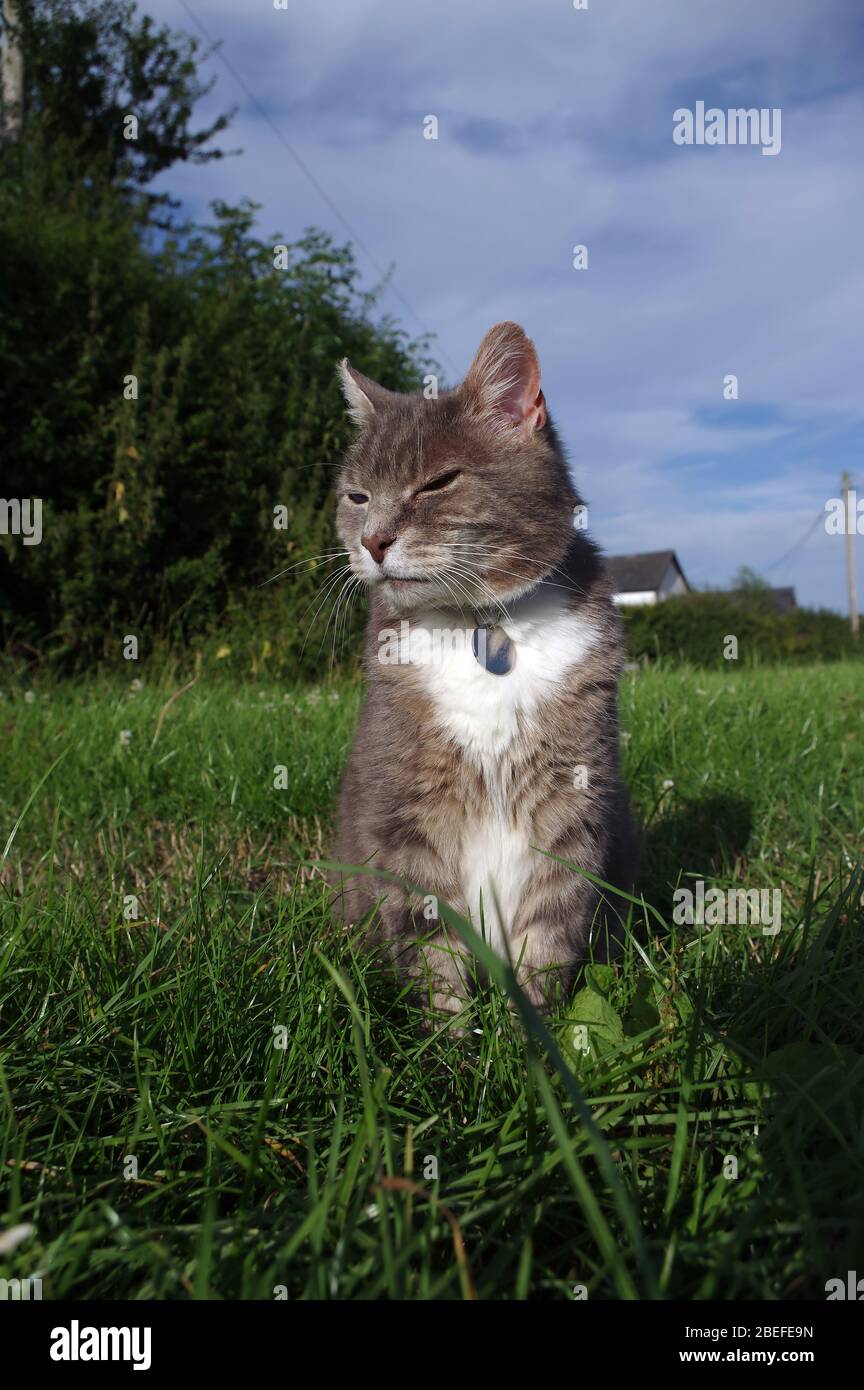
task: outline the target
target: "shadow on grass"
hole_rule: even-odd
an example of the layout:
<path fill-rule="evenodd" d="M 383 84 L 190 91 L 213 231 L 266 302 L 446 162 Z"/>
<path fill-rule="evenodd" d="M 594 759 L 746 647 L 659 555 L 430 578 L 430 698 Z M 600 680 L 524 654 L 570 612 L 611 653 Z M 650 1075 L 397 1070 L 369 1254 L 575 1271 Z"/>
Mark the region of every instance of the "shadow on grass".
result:
<path fill-rule="evenodd" d="M 753 830 L 752 803 L 736 794 L 716 794 L 704 798 L 681 802 L 664 811 L 662 800 L 652 821 L 642 832 L 641 865 L 638 891 L 664 915 L 670 910 L 672 892 L 684 876 L 708 879 L 733 875 L 736 863 L 746 851 Z"/>

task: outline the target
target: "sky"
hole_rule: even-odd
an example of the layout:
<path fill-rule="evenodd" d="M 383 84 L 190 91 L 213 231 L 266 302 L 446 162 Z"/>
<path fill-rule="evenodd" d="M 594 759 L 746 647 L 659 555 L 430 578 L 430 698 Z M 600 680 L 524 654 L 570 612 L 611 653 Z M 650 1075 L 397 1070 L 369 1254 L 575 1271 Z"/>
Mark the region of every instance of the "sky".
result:
<path fill-rule="evenodd" d="M 845 541 L 817 521 L 848 470 L 864 501 L 864 295 L 862 147 L 864 143 L 864 7 L 859 0 L 593 0 L 577 10 L 573 0 L 333 0 L 273 0 L 139 0 L 139 8 L 167 26 L 222 42 L 201 70 L 218 81 L 198 110 L 199 121 L 236 106 L 232 127 L 218 141 L 243 153 L 200 167 L 176 166 L 164 179 L 189 214 L 204 217 L 212 199 L 261 203 L 259 230 L 293 239 L 312 224 L 353 243 L 366 288 L 393 267 L 379 305 L 414 335 L 427 329 L 449 385 L 463 375 L 485 330 L 503 318 L 521 322 L 538 349 L 546 398 L 589 512 L 590 531 L 608 553 L 674 549 L 692 586 L 724 588 L 743 564 L 777 585 L 794 585 L 800 603 L 846 611 Z M 779 150 L 767 155 L 760 144 L 676 144 L 674 112 L 707 108 L 780 110 Z M 859 606 L 864 596 L 864 539 L 856 537 Z M 575 246 L 587 246 L 587 269 L 574 269 Z M 423 137 L 430 115 L 437 119 L 437 140 Z"/>

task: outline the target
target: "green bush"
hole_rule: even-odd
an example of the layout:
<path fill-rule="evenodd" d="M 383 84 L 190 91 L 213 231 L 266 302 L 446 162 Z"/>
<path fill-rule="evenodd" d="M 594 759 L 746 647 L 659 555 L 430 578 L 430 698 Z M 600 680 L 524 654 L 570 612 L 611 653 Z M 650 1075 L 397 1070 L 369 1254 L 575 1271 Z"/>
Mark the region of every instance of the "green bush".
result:
<path fill-rule="evenodd" d="M 0 536 L 0 637 L 6 647 L 69 667 L 121 656 L 123 636 L 138 635 L 142 649 L 168 641 L 181 646 L 218 639 L 227 611 L 242 615 L 237 628 L 250 642 L 257 628 L 285 668 L 298 667 L 306 628 L 297 618 L 318 592 L 322 572 L 302 567 L 282 594 L 258 587 L 287 566 L 334 546 L 330 482 L 350 432 L 334 369 L 342 355 L 396 390 L 418 385 L 420 345 L 407 342 L 390 322 L 372 323 L 372 297 L 360 294 L 351 253 L 313 230 L 285 252 L 286 269 L 274 269 L 274 248 L 283 238 L 256 239 L 252 207 L 217 207 L 215 227 L 174 236 L 150 247 L 121 198 L 66 189 L 59 198 L 43 163 L 23 159 L 0 193 L 0 449 L 3 497 L 43 498 L 43 541 L 27 547 L 15 536 Z M 284 529 L 273 526 L 276 506 L 288 509 Z M 125 399 L 129 376 L 137 377 L 138 399 Z M 309 644 L 302 659 L 313 669 L 315 648 Z"/>
<path fill-rule="evenodd" d="M 735 662 L 724 658 L 724 639 L 734 635 L 738 644 L 737 663 L 748 665 L 835 660 L 861 654 L 861 644 L 852 637 L 848 622 L 838 614 L 823 610 L 796 609 L 780 615 L 773 610 L 768 599 L 758 594 L 734 600 L 720 593 L 702 593 L 673 598 L 652 606 L 624 607 L 622 611 L 631 659 L 680 661 L 703 667 L 735 667 Z"/>

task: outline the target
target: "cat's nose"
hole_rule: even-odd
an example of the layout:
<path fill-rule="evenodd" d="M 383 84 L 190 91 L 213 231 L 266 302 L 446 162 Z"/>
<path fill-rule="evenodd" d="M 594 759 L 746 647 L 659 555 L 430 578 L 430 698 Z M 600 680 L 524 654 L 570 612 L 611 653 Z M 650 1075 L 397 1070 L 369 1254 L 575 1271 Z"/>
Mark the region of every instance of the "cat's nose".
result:
<path fill-rule="evenodd" d="M 396 539 L 396 535 L 392 533 L 377 532 L 369 536 L 361 535 L 361 543 L 369 552 L 376 563 L 380 565 L 383 561 L 386 550 Z"/>

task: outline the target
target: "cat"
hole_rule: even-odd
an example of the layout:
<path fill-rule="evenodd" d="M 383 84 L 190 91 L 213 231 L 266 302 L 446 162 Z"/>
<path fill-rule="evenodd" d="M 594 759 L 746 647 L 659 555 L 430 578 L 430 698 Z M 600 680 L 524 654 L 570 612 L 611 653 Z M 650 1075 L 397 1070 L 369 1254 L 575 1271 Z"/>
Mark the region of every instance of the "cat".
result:
<path fill-rule="evenodd" d="M 520 326 L 504 321 L 488 331 L 462 384 L 433 398 L 393 393 L 358 373 L 345 359 L 338 367 L 350 414 L 359 428 L 338 478 L 337 526 L 352 572 L 369 586 L 369 614 L 365 649 L 366 695 L 340 794 L 336 858 L 341 865 L 378 867 L 421 888 L 425 897 L 413 897 L 389 880 L 344 872 L 338 879 L 338 910 L 348 923 L 370 914 L 369 940 L 385 944 L 404 972 L 417 981 L 434 1015 L 453 1015 L 470 997 L 472 971 L 466 946 L 422 910 L 441 899 L 468 916 L 499 956 L 511 959 L 530 1001 L 544 1011 L 566 996 L 583 961 L 608 958 L 622 934 L 626 905 L 553 857 L 561 858 L 628 892 L 634 887 L 638 843 L 619 769 L 617 682 L 624 656 L 621 626 L 598 549 L 578 524 L 584 513 L 541 390 L 539 364 L 533 344 Z"/>

